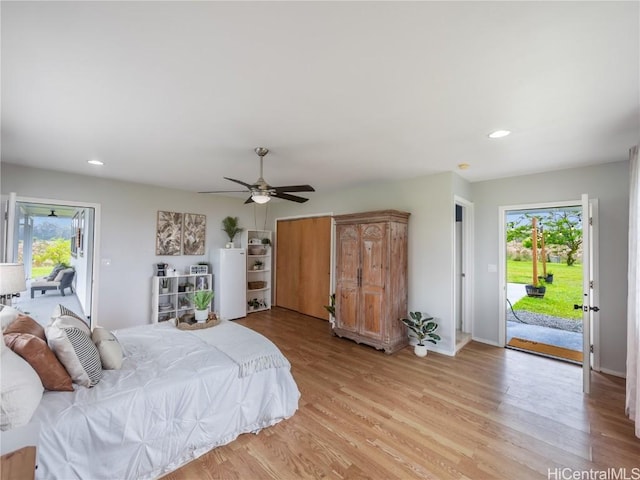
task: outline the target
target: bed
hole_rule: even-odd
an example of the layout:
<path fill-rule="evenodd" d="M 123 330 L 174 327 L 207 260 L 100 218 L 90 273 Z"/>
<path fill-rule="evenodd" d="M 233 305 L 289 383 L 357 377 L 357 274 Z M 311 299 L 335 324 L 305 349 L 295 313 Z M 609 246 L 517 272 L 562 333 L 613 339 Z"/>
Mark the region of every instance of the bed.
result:
<path fill-rule="evenodd" d="M 297 409 L 300 393 L 290 371 L 290 364 L 274 344 L 260 334 L 235 323 L 224 321 L 212 328 L 189 331 L 179 330 L 169 322 L 126 329 L 114 332 L 124 351 L 124 360 L 120 370 L 104 370 L 100 382 L 92 388 L 75 386 L 74 392 L 45 392 L 30 422 L 40 426 L 37 478 L 150 479 L 171 471 L 216 447 L 231 442 L 242 433 L 255 433 L 293 415 Z"/>

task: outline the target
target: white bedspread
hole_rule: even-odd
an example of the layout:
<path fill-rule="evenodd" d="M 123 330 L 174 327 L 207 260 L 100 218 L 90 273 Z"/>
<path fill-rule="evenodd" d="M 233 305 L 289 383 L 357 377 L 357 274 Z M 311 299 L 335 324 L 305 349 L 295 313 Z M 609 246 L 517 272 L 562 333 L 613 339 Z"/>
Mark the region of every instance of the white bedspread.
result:
<path fill-rule="evenodd" d="M 104 371 L 101 383 L 90 389 L 79 387 L 73 392 L 46 392 L 32 420 L 41 424 L 37 478 L 127 479 L 154 478 L 166 473 L 220 445 L 227 444 L 243 433 L 258 431 L 293 415 L 297 409 L 300 394 L 290 371 L 289 362 L 270 341 L 259 334 L 232 322 L 223 322 L 214 328 L 194 331 L 181 331 L 166 323 L 122 330 L 116 334 L 126 354 L 121 371 Z"/>

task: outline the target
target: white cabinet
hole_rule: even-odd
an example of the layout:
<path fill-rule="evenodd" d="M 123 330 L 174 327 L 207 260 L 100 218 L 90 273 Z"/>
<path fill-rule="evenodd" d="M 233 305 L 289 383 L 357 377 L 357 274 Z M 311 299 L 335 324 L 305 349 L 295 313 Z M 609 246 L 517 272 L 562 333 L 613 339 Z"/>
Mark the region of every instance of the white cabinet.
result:
<path fill-rule="evenodd" d="M 247 249 L 247 288 L 246 292 L 247 306 L 248 313 L 271 309 L 272 258 L 272 250 L 271 246 L 272 236 L 272 232 L 264 230 L 246 230 L 243 234 L 243 244 Z"/>
<path fill-rule="evenodd" d="M 186 275 L 165 276 L 161 277 L 157 276 L 152 277 L 152 322 L 155 323 L 168 320 L 172 318 L 179 318 L 186 314 L 194 314 L 194 308 L 190 296 L 194 291 L 203 290 L 211 290 L 213 287 L 213 276 L 210 274 L 184 274 Z"/>

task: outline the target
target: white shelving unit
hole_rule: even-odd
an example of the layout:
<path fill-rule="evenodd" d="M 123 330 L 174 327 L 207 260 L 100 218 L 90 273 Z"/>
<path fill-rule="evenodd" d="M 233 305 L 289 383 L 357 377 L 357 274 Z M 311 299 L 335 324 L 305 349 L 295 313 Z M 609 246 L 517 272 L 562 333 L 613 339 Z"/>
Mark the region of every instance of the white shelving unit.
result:
<path fill-rule="evenodd" d="M 271 309 L 272 256 L 272 250 L 271 246 L 272 236 L 272 232 L 264 230 L 245 230 L 243 233 L 243 245 L 247 250 L 247 312 L 249 313 Z M 270 243 L 266 244 L 262 243 L 264 239 L 268 239 Z"/>
<path fill-rule="evenodd" d="M 156 276 L 152 277 L 152 322 L 155 323 L 166 321 L 172 318 L 179 318 L 186 314 L 193 314 L 195 310 L 192 303 L 189 298 L 189 294 L 199 290 L 211 290 L 213 286 L 213 278 L 212 274 L 182 274 L 184 275 L 166 276 L 160 277 Z"/>

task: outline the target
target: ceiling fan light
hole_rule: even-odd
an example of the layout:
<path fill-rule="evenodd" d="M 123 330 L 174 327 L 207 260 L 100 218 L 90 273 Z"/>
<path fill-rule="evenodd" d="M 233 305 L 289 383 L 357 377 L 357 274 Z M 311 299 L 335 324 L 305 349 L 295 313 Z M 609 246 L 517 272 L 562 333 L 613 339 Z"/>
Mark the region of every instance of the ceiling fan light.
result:
<path fill-rule="evenodd" d="M 253 192 L 251 196 L 252 200 L 256 203 L 261 204 L 267 203 L 270 199 L 271 198 L 268 192 Z"/>

